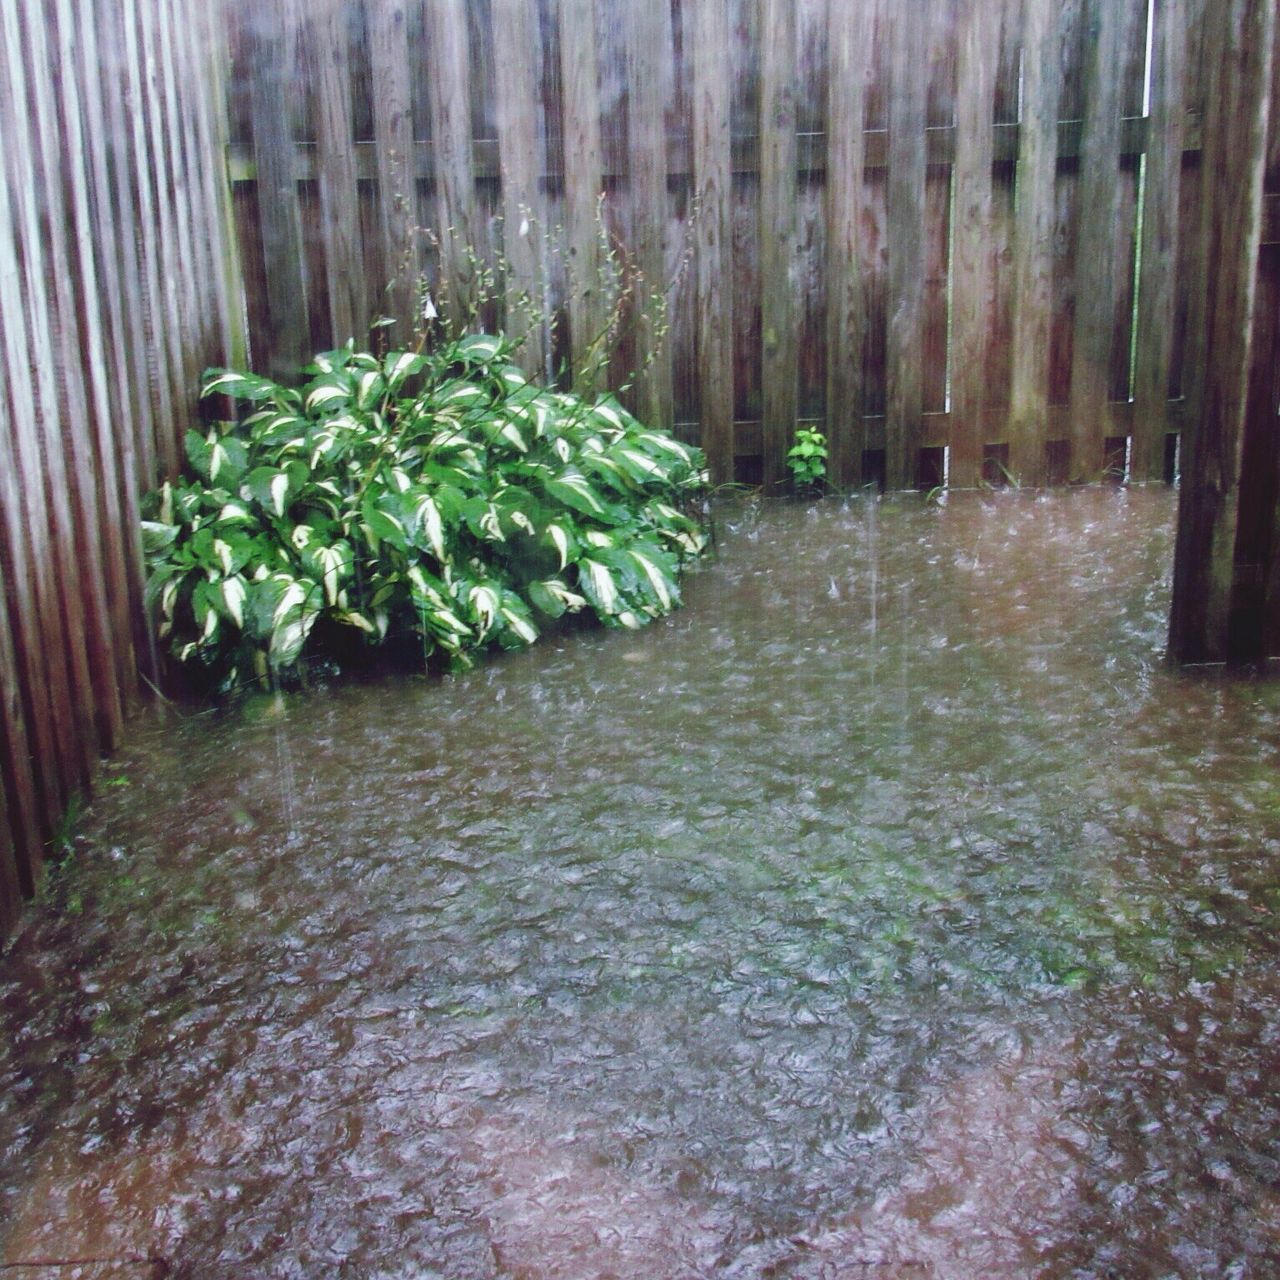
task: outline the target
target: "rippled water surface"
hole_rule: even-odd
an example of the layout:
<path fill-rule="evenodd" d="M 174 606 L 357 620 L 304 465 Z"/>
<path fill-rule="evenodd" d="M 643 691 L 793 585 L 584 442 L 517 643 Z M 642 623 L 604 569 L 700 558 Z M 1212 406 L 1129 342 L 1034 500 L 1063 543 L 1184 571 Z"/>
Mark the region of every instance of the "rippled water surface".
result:
<path fill-rule="evenodd" d="M 223 1277 L 1259 1277 L 1280 1275 L 1280 988 L 1276 939 L 1280 894 L 1280 686 L 1173 675 L 1161 665 L 1174 501 L 1171 493 L 1107 491 L 738 508 L 722 514 L 720 560 L 689 579 L 686 610 L 642 634 L 566 633 L 457 679 L 352 681 L 204 716 L 140 720 L 84 821 L 73 866 L 0 966 L 0 1241 L 4 1258 L 163 1258 L 176 1276 Z M 47 1275 L 142 1275 L 146 1267 L 86 1263 Z"/>

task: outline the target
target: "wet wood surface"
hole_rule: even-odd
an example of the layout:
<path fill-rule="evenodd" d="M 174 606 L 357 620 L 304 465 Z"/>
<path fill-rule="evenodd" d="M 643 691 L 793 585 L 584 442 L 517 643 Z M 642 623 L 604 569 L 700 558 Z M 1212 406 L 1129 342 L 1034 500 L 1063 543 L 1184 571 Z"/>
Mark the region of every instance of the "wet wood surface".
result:
<path fill-rule="evenodd" d="M 138 0 L 52 0 L 44 6 L 0 6 L 0 122 L 6 142 L 0 184 L 0 364 L 0 668 L 0 936 L 17 921 L 21 897 L 36 890 L 51 843 L 70 805 L 91 795 L 102 757 L 118 744 L 127 715 L 140 703 L 140 670 L 153 680 L 157 673 L 145 610 L 139 524 L 141 495 L 179 467 L 184 432 L 199 421 L 196 402 L 200 369 L 244 359 L 246 338 L 233 301 L 241 289 L 231 231 L 230 184 L 224 181 L 225 132 L 220 122 L 226 65 L 206 6 Z M 285 194 L 294 193 L 295 143 L 290 135 L 277 148 Z"/>
<path fill-rule="evenodd" d="M 1248 660 L 1261 656 L 1262 631 L 1255 618 L 1238 619 L 1239 591 L 1252 596 L 1267 571 L 1247 533 L 1252 502 L 1265 501 L 1266 490 L 1253 488 L 1260 478 L 1243 473 L 1242 464 L 1256 452 L 1250 435 L 1275 435 L 1275 404 L 1251 395 L 1252 369 L 1275 367 L 1274 334 L 1257 326 L 1258 264 L 1262 240 L 1265 161 L 1269 137 L 1268 94 L 1275 44 L 1275 7 L 1266 0 L 1225 0 L 1208 8 L 1204 37 L 1206 124 L 1201 169 L 1202 196 L 1199 222 L 1198 279 L 1193 283 L 1187 395 L 1191 409 L 1183 444 L 1183 484 L 1174 575 L 1169 649 L 1176 660 L 1189 663 Z M 1231 199 L 1208 198 L 1222 190 L 1234 193 Z M 1273 350 L 1261 350 L 1264 339 L 1271 341 Z"/>
<path fill-rule="evenodd" d="M 692 0 L 638 7 L 611 0 L 508 0 L 483 6 L 433 0 L 389 34 L 385 0 L 346 0 L 355 27 L 363 13 L 373 54 L 351 64 L 352 96 L 380 119 L 384 93 L 404 103 L 403 66 L 427 68 L 416 88 L 402 172 L 389 190 L 386 139 L 350 138 L 355 175 L 383 240 L 396 239 L 383 209 L 407 183 L 432 196 L 424 207 L 465 292 L 464 243 L 486 260 L 501 248 L 510 206 L 531 190 L 564 212 L 541 262 L 515 244 L 514 285 L 551 284 L 546 317 L 568 316 L 568 335 L 549 372 L 564 382 L 595 382 L 593 338 L 605 323 L 598 202 L 614 254 L 660 280 L 669 299 L 666 344 L 639 314 L 612 350 L 615 386 L 640 369 L 633 404 L 712 451 L 717 477 L 778 481 L 796 424 L 810 421 L 831 436 L 833 478 L 843 485 L 862 483 L 865 455 L 885 455 L 893 487 L 928 478 L 919 451 L 949 448 L 953 484 L 982 483 L 989 451 L 1005 460 L 998 475 L 1025 483 L 1100 475 L 1131 397 L 1141 396 L 1133 476 L 1161 478 L 1167 429 L 1176 430 L 1191 249 L 1183 243 L 1190 210 L 1182 170 L 1198 161 L 1200 99 L 1189 83 L 1179 112 L 1165 73 L 1185 45 L 1188 78 L 1200 44 L 1201 0 L 1158 3 L 1149 69 L 1146 3 L 1091 0 L 932 0 L 926 9 L 871 0 L 724 0 L 722 12 Z M 322 180 L 321 146 L 303 131 L 292 144 L 293 197 L 262 202 L 259 176 L 242 127 L 227 152 L 246 234 L 256 219 L 277 220 Z M 312 236 L 285 248 L 284 280 L 303 278 L 311 295 L 326 290 L 328 246 L 318 211 Z M 252 101 L 262 62 L 235 62 L 232 103 Z M 261 21 L 242 0 L 228 0 L 232 45 Z M 278 335 L 256 324 L 255 348 L 272 350 Z M 365 257 L 384 265 L 398 259 L 390 242 Z M 513 107 L 536 76 L 528 113 Z M 322 332 L 324 305 L 302 308 Z M 252 316 L 270 311 L 250 296 Z"/>

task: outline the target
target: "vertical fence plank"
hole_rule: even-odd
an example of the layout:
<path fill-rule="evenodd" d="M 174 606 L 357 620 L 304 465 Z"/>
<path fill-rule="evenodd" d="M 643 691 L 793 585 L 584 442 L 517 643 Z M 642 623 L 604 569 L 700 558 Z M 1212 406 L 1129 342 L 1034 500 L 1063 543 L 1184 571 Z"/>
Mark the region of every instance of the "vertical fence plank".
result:
<path fill-rule="evenodd" d="M 139 692 L 134 663 L 140 664 L 153 683 L 158 676 L 153 644 L 143 607 L 143 567 L 140 536 L 140 494 L 154 482 L 154 427 L 145 353 L 145 324 L 134 257 L 135 231 L 129 151 L 124 130 L 114 131 L 111 107 L 103 98 L 118 99 L 116 91 L 102 92 L 103 69 L 119 51 L 109 36 L 100 44 L 98 32 L 109 28 L 94 21 L 80 23 L 81 58 L 79 67 L 80 121 L 85 136 L 96 244 L 102 281 L 100 297 L 104 312 L 104 352 L 107 364 L 106 413 L 100 448 L 106 459 L 107 484 L 114 487 L 120 546 L 126 577 L 125 619 L 121 636 L 132 635 L 133 644 L 123 686 L 131 702 Z"/>
<path fill-rule="evenodd" d="M 692 30 L 694 163 L 698 209 L 696 248 L 698 289 L 696 330 L 701 439 L 714 483 L 732 482 L 734 463 L 734 423 L 731 195 L 732 191 L 729 59 L 729 20 L 727 0 L 690 0 L 693 9 Z"/>
<path fill-rule="evenodd" d="M 932 0 L 891 6 L 889 17 L 891 58 L 891 88 L 889 120 L 888 226 L 889 230 L 888 281 L 886 448 L 886 485 L 893 489 L 911 488 L 916 484 L 923 429 L 923 382 L 922 378 L 926 212 L 925 195 L 926 166 L 925 123 L 927 81 L 920 68 L 921 51 L 928 49 Z"/>
<path fill-rule="evenodd" d="M 170 131 L 169 113 L 160 48 L 162 16 L 152 4 L 139 4 L 135 31 L 140 87 L 139 103 L 148 130 L 144 160 L 157 184 L 152 223 L 142 228 L 159 261 L 163 321 L 169 332 L 169 394 L 176 414 L 159 422 L 161 451 L 170 472 L 182 466 L 180 443 L 185 425 L 180 407 L 184 406 L 200 373 L 195 354 L 194 323 L 189 291 L 183 287 L 190 250 L 183 237 L 181 223 L 185 216 L 185 188 L 178 178 L 176 145 Z"/>
<path fill-rule="evenodd" d="M 0 938 L 6 937 L 20 918 L 23 889 L 19 874 L 18 857 L 10 830 L 5 792 L 0 787 Z"/>
<path fill-rule="evenodd" d="M 1222 0 L 1207 6 L 1205 37 L 1206 85 L 1201 182 L 1202 200 L 1190 356 L 1189 416 L 1183 434 L 1183 469 L 1170 627 L 1170 655 L 1181 663 L 1196 663 L 1242 656 L 1229 648 L 1231 598 L 1234 585 L 1242 449 L 1255 308 L 1258 251 L 1261 242 L 1263 174 L 1268 120 L 1268 85 L 1276 24 L 1273 0 Z"/>
<path fill-rule="evenodd" d="M 426 0 L 424 28 L 428 45 L 429 93 L 434 151 L 434 173 L 442 274 L 448 286 L 452 322 L 461 326 L 469 322 L 477 303 L 475 274 L 470 254 L 478 254 L 481 248 L 476 210 L 470 95 L 470 65 L 466 7 L 463 0 Z"/>
<path fill-rule="evenodd" d="M 598 385 L 607 315 L 601 285 L 600 200 L 603 188 L 603 167 L 598 82 L 595 0 L 559 0 L 557 9 L 562 93 L 562 143 L 571 364 L 574 387 L 588 394 Z"/>
<path fill-rule="evenodd" d="M 130 154 L 124 131 L 115 128 L 120 117 L 112 114 L 112 102 L 119 106 L 119 94 L 94 92 L 102 82 L 103 66 L 118 67 L 119 50 L 108 34 L 100 43 L 100 31 L 107 29 L 97 0 L 93 20 L 81 24 L 82 58 L 77 71 L 81 88 L 81 122 L 86 138 L 97 243 L 104 278 L 115 286 L 104 289 L 102 302 L 106 310 L 113 422 L 129 426 L 113 435 L 120 453 L 120 490 L 124 503 L 135 502 L 139 490 L 152 482 L 154 429 L 150 421 L 151 407 L 146 361 L 144 311 L 138 293 L 134 257 L 136 239 L 133 200 L 123 198 L 131 192 Z"/>
<path fill-rule="evenodd" d="M 19 669 L 6 585 L 6 567 L 0 558 L 0 767 L 0 940 L 4 937 L 18 916 L 22 894 L 32 894 L 38 885 L 42 861 L 41 834 L 37 819 L 41 808 L 32 768 L 27 723 L 19 683 Z M 9 428 L 7 409 L 0 398 L 0 427 Z"/>
<path fill-rule="evenodd" d="M 760 184 L 758 166 L 753 170 L 733 172 L 731 191 L 733 289 L 735 429 L 735 481 L 760 484 L 762 474 L 759 424 L 762 412 L 761 353 L 760 215 Z M 730 0 L 731 138 L 740 147 L 750 137 L 758 143 L 760 111 L 760 0 Z"/>
<path fill-rule="evenodd" d="M 1260 346 L 1255 364 L 1254 402 L 1251 406 L 1251 415 L 1256 414 L 1260 433 L 1271 440 L 1273 449 L 1280 450 L 1280 352 L 1280 244 L 1273 233 L 1261 256 L 1258 301 L 1259 311 L 1269 305 L 1272 328 L 1270 348 Z M 1276 495 L 1267 528 L 1269 556 L 1262 602 L 1262 652 L 1269 657 L 1280 657 L 1280 493 Z M 1280 21 L 1279 17 L 1275 25 L 1270 106 L 1269 139 L 1264 177 L 1264 196 L 1270 204 L 1280 198 Z M 1274 465 L 1271 472 L 1272 481 L 1280 488 L 1280 465 Z"/>
<path fill-rule="evenodd" d="M 37 453 L 28 456 L 23 474 L 24 492 L 31 504 L 28 514 L 34 528 L 48 531 L 47 542 L 33 561 L 51 574 L 56 585 L 58 622 L 51 634 L 67 665 L 50 694 L 66 705 L 65 719 L 70 722 L 75 760 L 66 766 L 73 786 L 86 786 L 98 753 L 95 695 L 96 680 L 108 687 L 100 648 L 89 632 L 94 617 L 78 587 L 77 570 L 84 532 L 73 506 L 73 489 L 64 446 L 85 416 L 71 411 L 67 422 L 57 377 L 61 370 L 73 395 L 79 360 L 67 326 L 73 318 L 64 263 L 47 264 L 46 254 L 58 251 L 66 221 L 61 209 L 61 181 L 56 169 L 52 139 L 38 131 L 29 135 L 25 117 L 29 102 L 40 103 L 38 119 L 54 119 L 42 89 L 48 79 L 41 13 L 28 11 L 25 48 L 14 20 L 11 37 L 6 9 L 6 41 L 14 104 L 21 104 L 13 126 L 7 129 L 15 175 L 9 186 L 17 207 L 24 299 L 14 314 L 24 316 L 29 352 L 26 374 L 34 380 Z M 52 233 L 46 238 L 36 200 L 37 183 L 48 199 L 45 210 Z M 28 74 L 38 82 L 29 87 Z"/>
<path fill-rule="evenodd" d="M 502 192 L 502 248 L 508 275 L 505 281 L 506 329 L 509 337 L 523 344 L 517 358 L 527 373 L 540 373 L 546 365 L 541 318 L 550 300 L 543 298 L 542 257 L 539 248 L 548 230 L 539 192 L 539 178 L 545 167 L 538 86 L 539 32 L 532 0 L 497 0 L 492 9 L 495 68 L 496 117 Z"/>
<path fill-rule="evenodd" d="M 828 285 L 826 418 L 832 482 L 842 489 L 862 483 L 866 403 L 863 366 L 866 328 L 866 297 L 861 246 L 865 214 L 866 92 L 874 13 L 873 0 L 828 0 L 829 74 L 828 78 L 826 200 Z"/>
<path fill-rule="evenodd" d="M 986 351 L 990 328 L 990 248 L 994 227 L 992 222 L 995 76 L 999 48 L 996 39 L 999 29 L 991 0 L 971 0 L 962 14 L 959 31 L 954 207 L 955 211 L 952 314 L 951 483 L 958 487 L 973 487 L 981 480 L 986 379 Z"/>
<path fill-rule="evenodd" d="M 247 366 L 247 326 L 242 278 L 226 158 L 227 134 L 227 82 L 229 60 L 223 16 L 214 5 L 196 4 L 187 10 L 187 20 L 179 23 L 186 38 L 186 72 L 195 97 L 195 156 L 199 174 L 202 235 L 208 239 L 212 274 L 209 283 L 216 303 L 218 340 L 210 363 L 238 368 Z"/>
<path fill-rule="evenodd" d="M 251 36 L 251 113 L 260 231 L 266 267 L 267 310 L 270 324 L 270 348 L 264 354 L 269 375 L 276 378 L 293 378 L 309 357 L 310 341 L 307 318 L 301 221 L 295 165 L 295 149 L 288 103 L 292 82 L 293 0 L 248 8 Z"/>
<path fill-rule="evenodd" d="M 42 415 L 49 423 L 45 469 L 52 483 L 64 487 L 70 518 L 62 527 L 65 591 L 77 597 L 73 606 L 79 615 L 90 680 L 86 709 L 93 738 L 87 756 L 86 783 L 99 753 L 113 749 L 121 730 L 124 712 L 118 640 L 128 645 L 127 606 L 118 531 L 100 505 L 99 467 L 116 465 L 100 354 L 99 303 L 82 163 L 83 151 L 75 108 L 73 78 L 55 73 L 68 49 L 58 47 L 65 34 L 55 19 L 69 16 L 56 7 L 28 23 L 31 104 L 37 118 L 46 123 L 36 140 L 35 155 L 44 216 L 48 219 L 44 282 L 56 351 L 56 366 L 47 370 Z M 67 90 L 59 120 L 59 100 L 55 80 Z M 113 597 L 121 611 L 115 614 L 122 636 L 113 627 Z M 59 131 L 59 122 L 72 129 L 68 138 Z M 98 456 L 94 439 L 106 441 Z"/>
<path fill-rule="evenodd" d="M 1043 482 L 1049 396 L 1049 362 L 1053 292 L 1053 244 L 1059 84 L 1054 0 L 1024 0 L 1022 109 L 1016 177 L 1011 393 L 1009 417 L 1010 469 L 1020 483 L 1034 485 Z"/>
<path fill-rule="evenodd" d="M 174 59 L 173 5 L 156 5 L 152 19 L 154 47 L 152 94 L 163 115 L 165 146 L 162 163 L 165 184 L 162 214 L 168 206 L 171 215 L 165 233 L 171 243 L 171 260 L 176 274 L 172 283 L 181 320 L 182 343 L 181 380 L 176 389 L 176 399 L 185 406 L 193 397 L 204 361 L 203 333 L 208 313 L 203 295 L 204 282 L 214 278 L 207 235 L 196 236 L 192 223 L 192 194 L 194 182 L 187 152 L 188 138 L 184 132 L 184 109 L 186 94 L 180 94 Z M 185 423 L 178 422 L 173 427 L 185 430 Z"/>
<path fill-rule="evenodd" d="M 353 338 L 359 348 L 365 344 L 368 332 L 359 213 L 352 115 L 348 11 L 346 0 L 313 0 L 307 9 L 306 28 L 311 63 L 317 70 L 316 87 L 319 196 L 322 224 L 331 342 L 335 347 Z"/>
<path fill-rule="evenodd" d="M 104 67 L 110 71 L 116 92 L 103 92 L 95 102 L 86 87 L 82 117 L 91 155 L 91 178 L 100 245 L 105 255 L 104 272 L 114 286 L 105 292 L 113 337 L 111 351 L 112 376 L 119 411 L 130 425 L 120 441 L 122 490 L 135 495 L 154 481 L 156 469 L 154 411 L 147 355 L 146 314 L 137 259 L 138 238 L 134 194 L 136 184 L 124 113 L 128 88 L 125 60 L 118 30 L 113 30 L 116 14 L 106 21 L 105 0 L 96 0 L 90 20 L 82 24 L 83 46 L 82 85 L 101 85 Z"/>
<path fill-rule="evenodd" d="M 142 469 L 149 482 L 161 472 L 172 473 L 177 464 L 174 437 L 160 425 L 171 422 L 174 410 L 170 375 L 178 336 L 167 322 L 161 281 L 164 269 L 153 247 L 156 197 L 152 159 L 147 136 L 144 102 L 146 95 L 137 46 L 137 19 L 133 0 L 121 0 L 112 22 L 99 28 L 111 34 L 125 92 L 121 95 L 107 94 L 110 126 L 113 136 L 128 143 L 119 147 L 117 212 L 123 217 L 132 241 L 123 248 L 138 273 L 140 289 L 129 298 L 138 305 L 134 319 L 142 321 L 138 333 L 137 358 L 144 366 L 152 407 L 144 439 Z"/>
<path fill-rule="evenodd" d="M 1010 413 L 1013 351 L 1012 336 L 1016 219 L 1016 147 L 998 147 L 996 163 L 993 170 L 992 225 L 989 266 L 991 328 L 987 352 L 987 401 L 985 443 L 1001 441 L 1007 445 L 1006 465 L 1016 478 L 1012 463 L 1013 445 Z M 995 83 L 995 120 L 999 133 L 1009 132 L 1000 126 L 1019 126 L 1022 89 L 1021 48 L 1024 0 L 1001 0 L 999 7 L 999 55 Z"/>
<path fill-rule="evenodd" d="M 1196 256 L 1201 246 L 1201 238 L 1198 234 L 1201 186 L 1200 179 L 1201 153 L 1198 149 L 1184 151 L 1180 184 L 1180 206 L 1178 212 L 1178 254 L 1175 289 L 1175 315 L 1170 379 L 1173 398 L 1181 401 L 1184 414 L 1189 372 L 1188 362 L 1192 306 L 1190 301 L 1200 274 Z M 1193 113 L 1203 124 L 1204 91 L 1203 78 L 1203 37 L 1207 0 L 1184 0 L 1187 10 L 1187 56 L 1184 68 L 1184 101 L 1188 118 L 1183 122 L 1189 127 Z"/>
<path fill-rule="evenodd" d="M 1276 417 L 1280 396 L 1280 245 L 1272 243 L 1262 245 L 1258 259 L 1251 355 L 1243 419 L 1238 529 L 1235 541 L 1233 583 L 1228 630 L 1228 658 L 1248 663 L 1280 654 L 1277 641 L 1280 606 L 1274 592 L 1280 577 L 1280 556 L 1275 536 L 1280 494 L 1280 418 Z"/>
<path fill-rule="evenodd" d="M 563 93 L 563 168 L 565 195 L 568 281 L 572 372 L 575 388 L 588 393 L 597 387 L 608 316 L 601 288 L 600 198 L 604 186 L 598 82 L 595 0 L 558 0 L 559 39 Z"/>
<path fill-rule="evenodd" d="M 762 432 L 763 482 L 767 490 L 775 488 L 785 477 L 785 456 L 795 430 L 797 398 L 796 304 L 794 294 L 798 154 L 796 132 L 796 18 L 793 0 L 762 0 L 761 40 L 760 165 L 760 250 L 763 407 Z"/>
<path fill-rule="evenodd" d="M 1180 191 L 1183 157 L 1185 109 L 1183 91 L 1187 51 L 1186 0 L 1155 0 L 1153 13 L 1150 122 L 1144 166 L 1144 193 L 1134 390 L 1134 413 L 1131 477 L 1139 481 L 1158 481 L 1164 478 L 1174 320 L 1176 269 L 1178 263 Z"/>
<path fill-rule="evenodd" d="M 822 143 L 829 135 L 827 115 L 830 62 L 827 34 L 828 0 L 797 0 L 797 61 L 795 70 L 797 153 L 795 256 L 791 273 L 791 286 L 796 308 L 797 389 L 796 418 L 816 425 L 824 424 L 827 414 L 829 282 L 827 263 L 827 206 L 825 177 L 818 172 L 822 162 Z"/>
<path fill-rule="evenodd" d="M 370 57 L 372 71 L 374 127 L 378 161 L 378 202 L 386 275 L 385 303 L 388 314 L 398 322 L 391 341 L 397 346 L 409 344 L 414 323 L 415 283 L 421 267 L 413 229 L 417 184 L 414 152 L 406 0 L 368 0 Z"/>
<path fill-rule="evenodd" d="M 30 588 L 15 580 L 11 608 L 8 581 L 25 570 L 15 541 L 6 542 L 7 557 L 0 554 L 0 800 L 7 800 L 7 811 L 0 815 L 0 837 L 7 831 L 14 874 L 13 881 L 0 886 L 0 899 L 12 896 L 7 919 L 0 919 L 0 939 L 15 919 L 18 894 L 33 892 L 39 877 L 42 849 L 42 832 L 50 829 L 58 813 L 52 797 L 41 794 L 32 765 L 32 746 L 49 751 L 42 758 L 45 768 L 54 767 L 55 757 L 50 742 L 48 718 L 38 701 L 29 697 L 41 676 L 22 651 L 20 618 L 28 617 L 27 631 L 36 615 Z M 13 460 L 0 454 L 0 499 L 7 513 L 17 513 L 19 504 Z M 12 441 L 15 429 L 7 397 L 0 394 L 0 439 Z M 5 524 L 0 522 L 0 535 L 11 534 Z M 35 706 L 36 718 L 29 716 L 28 705 Z M 24 706 L 24 685 L 29 696 Z M 6 853 L 0 848 L 0 862 Z"/>
<path fill-rule="evenodd" d="M 7 140 L 0 177 L 0 313 L 6 318 L 0 332 L 7 375 L 0 390 L 10 410 L 7 428 L 0 438 L 0 514 L 10 565 L 20 672 L 32 747 L 45 767 L 38 780 L 44 829 L 51 830 L 67 798 L 66 785 L 78 770 L 78 755 L 62 621 L 49 544 L 48 514 L 43 502 L 34 364 L 41 358 L 40 332 L 31 328 L 24 296 L 17 229 L 23 189 L 31 183 L 31 168 L 25 152 L 26 102 L 22 84 L 15 74 L 14 59 L 21 59 L 16 10 L 5 6 L 0 12 L 4 40 L 0 47 L 0 125 Z"/>
<path fill-rule="evenodd" d="M 1119 145 L 1122 15 L 1114 0 L 1087 0 L 1086 21 L 1085 109 L 1079 186 L 1080 210 L 1077 238 L 1075 308 L 1072 331 L 1070 476 L 1075 483 L 1097 480 L 1103 470 L 1113 336 L 1115 285 L 1113 266 L 1119 206 L 1117 162 Z"/>
<path fill-rule="evenodd" d="M 106 701 L 98 694 L 103 747 L 110 751 L 118 740 L 126 707 L 137 693 L 136 660 L 132 642 L 133 607 L 140 603 L 141 582 L 135 552 L 137 509 L 122 487 L 118 461 L 129 465 L 131 446 L 116 425 L 126 420 L 127 409 L 112 392 L 112 384 L 121 387 L 122 367 L 108 373 L 106 355 L 113 343 L 114 325 L 103 287 L 97 259 L 109 238 L 99 234 L 91 218 L 89 180 L 85 165 L 92 166 L 95 153 L 85 143 L 80 104 L 87 85 L 76 77 L 80 34 L 68 0 L 56 0 L 55 65 L 59 71 L 50 87 L 58 90 L 65 158 L 63 164 L 74 236 L 68 247 L 66 269 L 78 295 L 72 302 L 85 333 L 75 348 L 81 359 L 80 399 L 87 413 L 73 433 L 84 445 L 73 452 L 77 463 L 76 485 L 81 489 L 102 578 L 101 616 L 97 621 L 113 665 Z M 91 104 L 90 114 L 98 115 L 98 103 Z"/>
<path fill-rule="evenodd" d="M 631 213 L 630 249 L 641 278 L 641 294 L 664 300 L 661 319 L 649 305 L 639 317 L 636 333 L 636 405 L 639 416 L 648 423 L 670 429 L 674 418 L 673 364 L 666 331 L 669 318 L 664 311 L 672 305 L 668 287 L 666 238 L 668 209 L 665 107 L 673 86 L 672 41 L 669 4 L 664 0 L 626 7 L 628 115 L 628 197 Z"/>
<path fill-rule="evenodd" d="M 931 446 L 935 452 L 920 455 L 911 484 L 932 487 L 943 479 L 935 449 L 946 441 L 946 411 L 948 401 L 951 258 L 952 238 L 951 225 L 954 166 L 930 163 L 926 132 L 925 206 L 920 368 L 922 420 L 920 446 Z M 963 12 L 965 0 L 939 0 L 928 13 L 928 43 L 918 52 L 918 63 L 926 75 L 925 130 L 948 128 L 954 133 L 957 20 Z"/>

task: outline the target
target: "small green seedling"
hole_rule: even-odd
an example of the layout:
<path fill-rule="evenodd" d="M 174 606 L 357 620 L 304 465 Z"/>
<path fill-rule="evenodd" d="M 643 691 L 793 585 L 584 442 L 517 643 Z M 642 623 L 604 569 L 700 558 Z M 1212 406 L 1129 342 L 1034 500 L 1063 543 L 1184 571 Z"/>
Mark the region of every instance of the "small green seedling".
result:
<path fill-rule="evenodd" d="M 785 457 L 797 490 L 807 490 L 821 485 L 826 480 L 828 452 L 826 438 L 822 433 L 812 428 L 801 427 L 796 430 L 795 443 Z"/>

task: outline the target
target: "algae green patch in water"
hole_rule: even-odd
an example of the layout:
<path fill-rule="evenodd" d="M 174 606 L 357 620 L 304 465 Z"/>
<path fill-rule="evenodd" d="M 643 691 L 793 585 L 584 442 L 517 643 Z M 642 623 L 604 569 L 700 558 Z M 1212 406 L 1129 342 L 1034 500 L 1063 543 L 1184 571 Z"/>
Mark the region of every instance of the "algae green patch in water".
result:
<path fill-rule="evenodd" d="M 75 913 L 38 912 L 0 971 L 0 1243 L 6 1259 L 157 1252 L 189 1277 L 346 1276 L 1264 1276 L 1280 1269 L 1277 916 L 1280 911 L 1277 687 L 1176 675 L 1162 661 L 1175 496 L 1159 490 L 734 507 L 722 512 L 721 559 L 689 579 L 686 610 L 641 635 L 573 633 L 448 681 L 352 682 L 186 720 L 140 720 L 95 801 L 57 894 Z"/>

